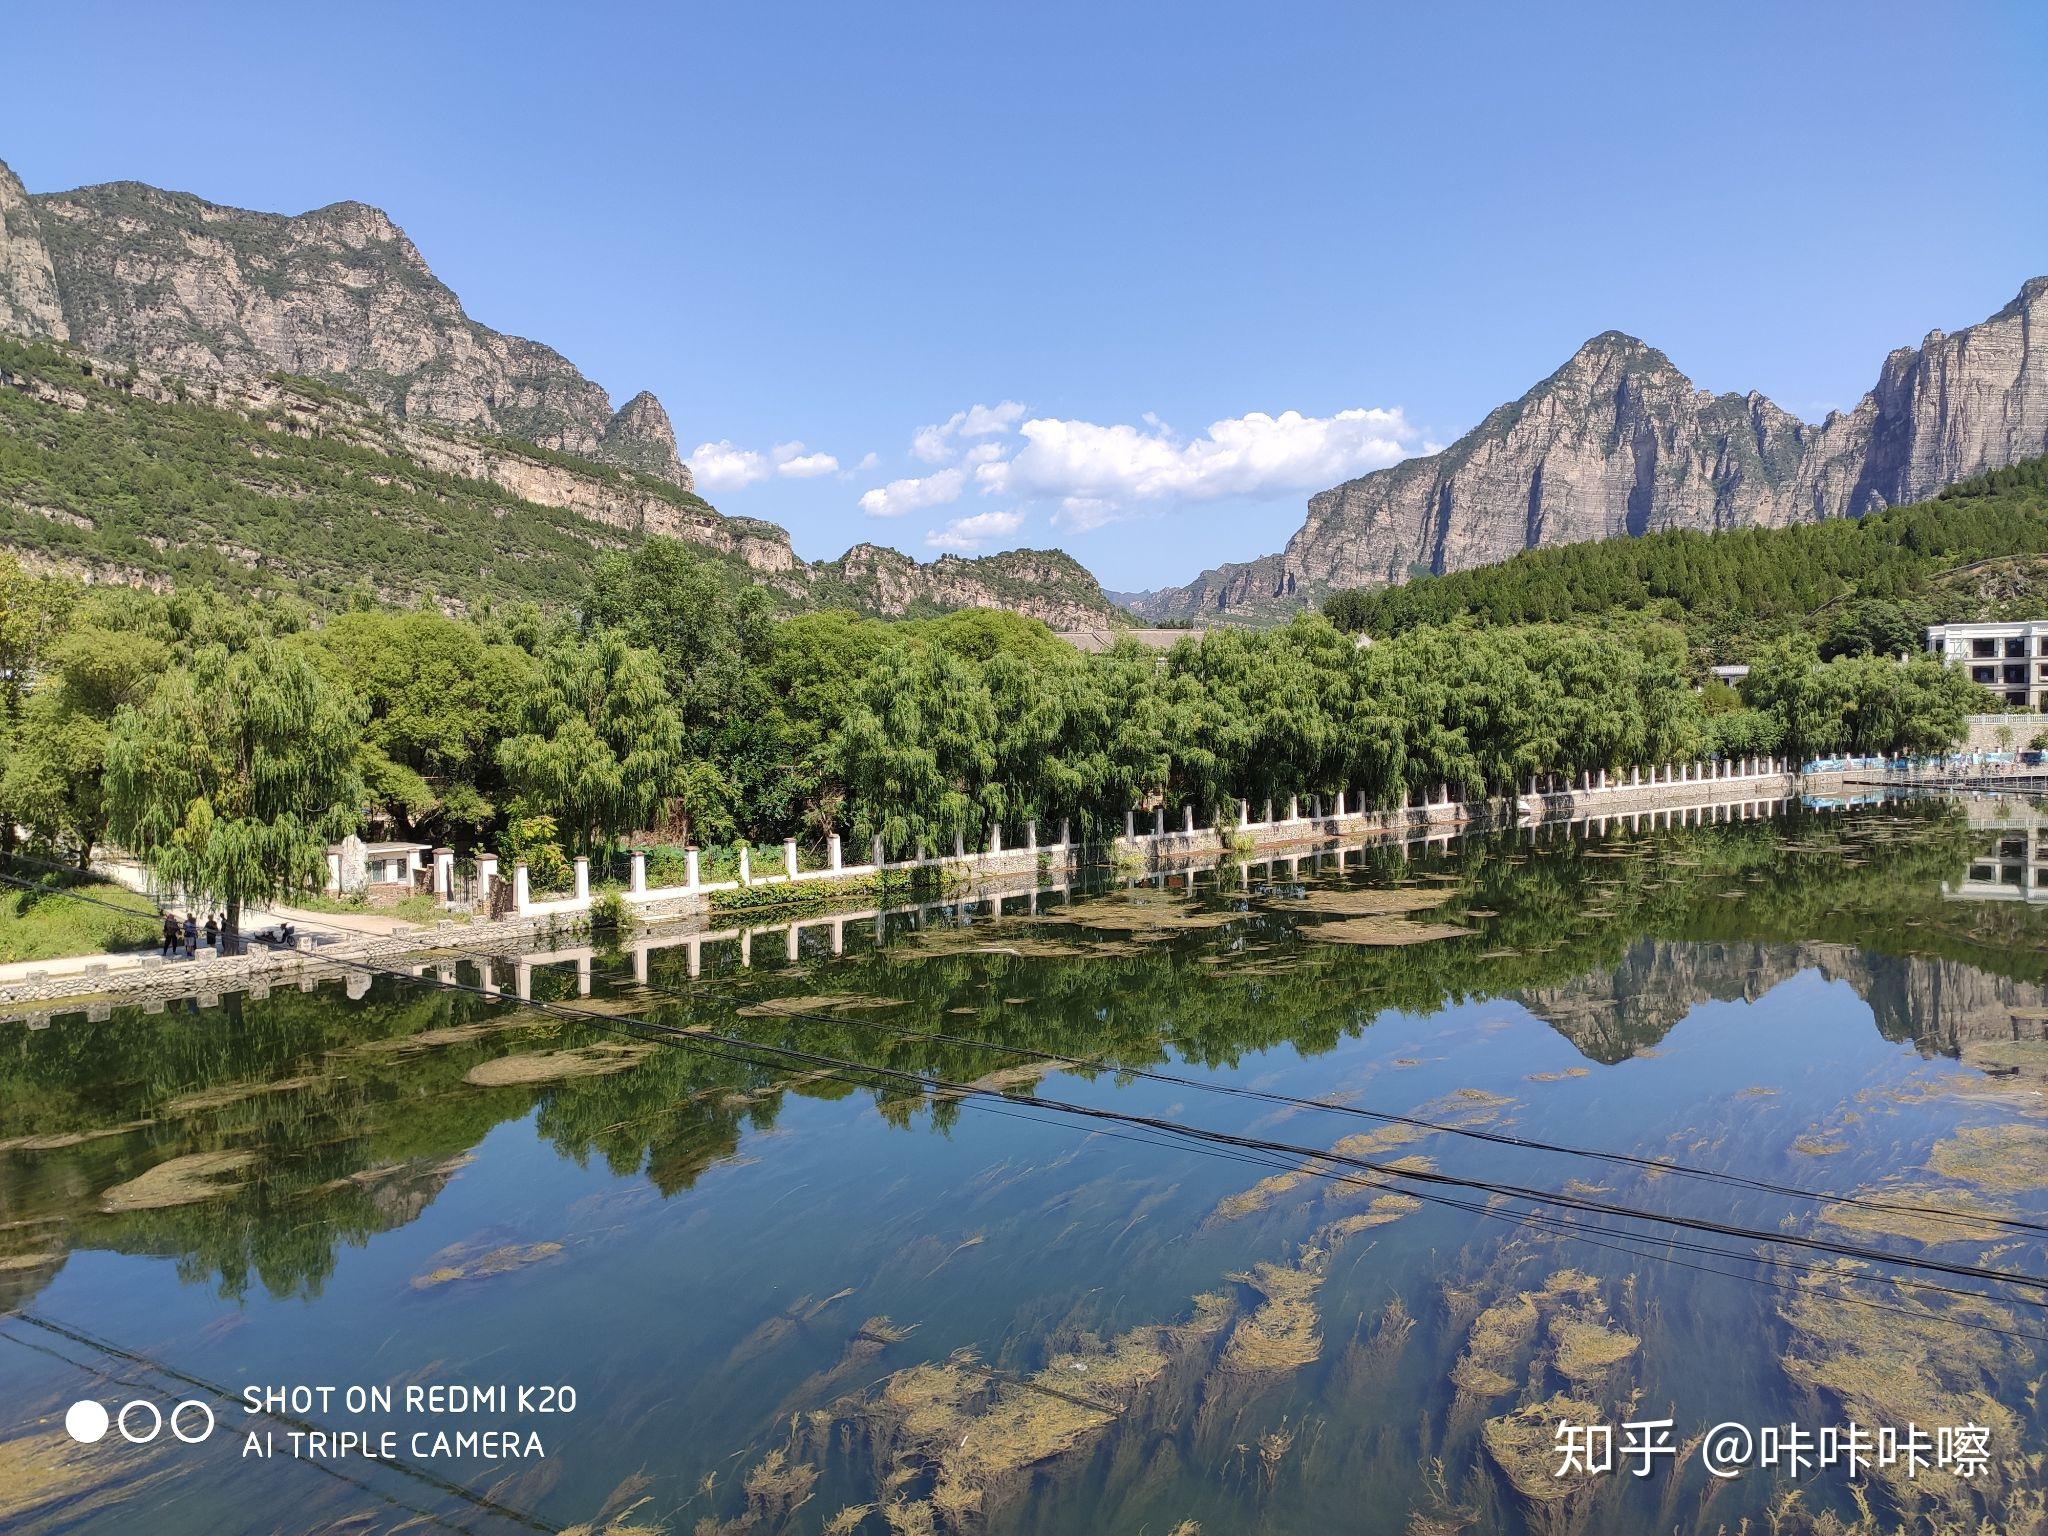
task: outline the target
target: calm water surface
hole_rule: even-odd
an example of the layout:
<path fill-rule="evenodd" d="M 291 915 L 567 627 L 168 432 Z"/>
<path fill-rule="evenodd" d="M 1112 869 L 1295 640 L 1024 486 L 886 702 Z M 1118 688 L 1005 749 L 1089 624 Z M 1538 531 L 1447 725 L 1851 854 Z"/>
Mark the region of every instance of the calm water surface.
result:
<path fill-rule="evenodd" d="M 1893 1269 L 1846 1247 L 2043 1277 L 2048 1168 L 2048 917 L 2017 897 L 2032 841 L 1936 803 L 1625 837 L 1474 840 L 1430 859 L 1374 854 L 1095 892 L 850 929 L 840 958 L 816 928 L 791 963 L 779 939 L 708 946 L 696 981 L 678 950 L 655 953 L 644 989 L 623 957 L 598 953 L 587 1001 L 567 965 L 536 971 L 538 1009 L 398 978 L 167 1010 L 0 1026 L 0 1530 L 168 1533 L 564 1530 L 706 1532 L 1535 1532 L 2037 1530 L 2043 1495 L 2043 1293 L 1970 1275 Z M 1704 1473 L 1696 1453 L 1643 1477 L 1554 1478 L 1556 1421 L 1672 1417 L 1681 1450 L 1712 1424 L 1986 1425 L 1992 1463 L 1978 1478 Z M 75 1445 L 61 1424 L 76 1399 L 211 1402 L 221 1428 L 202 1445 Z M 406 1414 L 406 1385 L 570 1387 L 573 1413 Z M 389 1387 L 401 1407 L 251 1418 L 238 1403 L 245 1384 Z M 400 1459 L 290 1457 L 288 1430 L 396 1430 Z M 441 1455 L 413 1431 L 536 1433 L 542 1458 Z"/>

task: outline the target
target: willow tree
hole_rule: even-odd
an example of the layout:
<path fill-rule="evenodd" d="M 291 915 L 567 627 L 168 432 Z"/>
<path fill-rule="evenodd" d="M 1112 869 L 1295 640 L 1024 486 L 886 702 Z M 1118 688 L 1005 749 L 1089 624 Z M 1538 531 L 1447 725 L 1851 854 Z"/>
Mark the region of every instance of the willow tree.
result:
<path fill-rule="evenodd" d="M 648 826 L 667 798 L 687 782 L 681 724 L 654 653 L 631 646 L 614 630 L 590 638 L 562 638 L 541 657 L 541 677 L 528 699 L 521 731 L 499 744 L 498 760 L 523 811 L 550 815 L 572 841 L 572 851 L 587 853 L 619 834 Z"/>
<path fill-rule="evenodd" d="M 304 653 L 275 639 L 261 639 L 232 653 L 217 644 L 198 651 L 189 668 L 165 675 L 145 703 L 117 711 L 107 740 L 105 781 L 108 833 L 112 840 L 148 861 L 159 878 L 182 889 L 189 900 L 224 906 L 230 932 L 238 927 L 243 906 L 317 886 L 324 876 L 326 848 L 360 823 L 364 790 L 358 767 L 362 707 L 329 685 Z"/>
<path fill-rule="evenodd" d="M 998 729 L 993 701 L 976 667 L 949 651 L 933 645 L 898 645 L 882 655 L 855 693 L 834 748 L 835 768 L 853 806 L 853 825 L 860 836 L 881 836 L 888 851 L 899 853 L 919 845 L 938 851 L 954 839 L 971 844 L 987 833 L 992 798 L 1000 805 L 1000 791 L 991 787 L 997 764 L 995 745 Z"/>

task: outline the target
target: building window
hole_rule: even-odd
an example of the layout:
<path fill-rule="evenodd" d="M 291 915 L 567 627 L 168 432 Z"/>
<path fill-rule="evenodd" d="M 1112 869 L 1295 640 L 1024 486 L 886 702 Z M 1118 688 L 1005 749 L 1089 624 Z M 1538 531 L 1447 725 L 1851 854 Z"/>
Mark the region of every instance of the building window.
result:
<path fill-rule="evenodd" d="M 2024 638 L 2009 638 L 2004 643 L 2004 656 L 2009 657 L 2023 657 L 2026 653 Z"/>
<path fill-rule="evenodd" d="M 1992 657 L 1997 655 L 1996 642 L 1990 639 L 1979 638 L 1972 641 L 1972 655 L 1979 658 Z"/>
<path fill-rule="evenodd" d="M 1971 677 L 1974 682 L 1985 684 L 1996 682 L 1996 668 L 1989 666 L 1972 666 L 1971 671 Z"/>
<path fill-rule="evenodd" d="M 2006 702 L 2011 705 L 2019 707 L 2025 707 L 2028 701 L 2026 693 L 2022 691 L 2008 691 L 2005 696 Z"/>
<path fill-rule="evenodd" d="M 2022 666 L 2008 665 L 2002 668 L 2004 682 L 2008 684 L 2024 683 L 2027 679 L 2026 669 Z"/>

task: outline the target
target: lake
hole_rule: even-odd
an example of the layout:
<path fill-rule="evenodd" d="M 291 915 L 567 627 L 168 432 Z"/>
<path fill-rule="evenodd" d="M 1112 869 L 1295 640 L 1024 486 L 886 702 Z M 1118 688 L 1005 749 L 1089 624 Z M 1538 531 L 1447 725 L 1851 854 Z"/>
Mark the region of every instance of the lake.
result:
<path fill-rule="evenodd" d="M 1133 882 L 1113 877 L 1027 903 L 931 908 L 829 933 L 703 945 L 695 978 L 680 948 L 653 951 L 644 985 L 620 953 L 532 971 L 533 1007 L 483 990 L 475 956 L 426 972 L 0 1029 L 0 1529 L 28 1532 L 940 1532 L 1592 1533 L 2043 1529 L 2048 1167 L 2048 907 L 2033 905 L 2030 813 L 1928 800 L 1648 833 L 1479 835 L 1404 858 L 1384 849 Z M 1840 1436 L 1853 1421 L 1899 1452 L 1853 1481 L 1785 1427 Z M 1560 1475 L 1559 1423 L 1611 1430 L 1614 1471 Z M 1756 1436 L 1729 1476 L 1709 1475 L 1702 1436 L 1726 1423 Z M 96 1443 L 65 1433 L 76 1401 L 138 1407 Z M 1967 1433 L 1906 1475 L 1907 1426 Z M 252 1414 L 244 1389 L 331 1388 Z M 366 1437 L 342 1454 L 292 1454 L 344 1430 Z"/>

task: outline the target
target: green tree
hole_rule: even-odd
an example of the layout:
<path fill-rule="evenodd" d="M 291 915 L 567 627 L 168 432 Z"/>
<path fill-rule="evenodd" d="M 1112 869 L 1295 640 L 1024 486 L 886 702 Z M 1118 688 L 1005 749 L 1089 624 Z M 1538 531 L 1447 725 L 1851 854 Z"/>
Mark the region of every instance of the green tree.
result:
<path fill-rule="evenodd" d="M 562 638 L 542 656 L 539 681 L 529 696 L 521 731 L 499 744 L 498 758 L 523 813 L 552 815 L 574 852 L 587 854 L 626 831 L 648 826 L 683 779 L 682 728 L 654 654 L 631 646 L 617 632 L 603 631 L 589 637 Z"/>
<path fill-rule="evenodd" d="M 495 816 L 504 789 L 495 751 L 497 743 L 517 728 L 539 671 L 530 656 L 513 645 L 487 643 L 477 626 L 427 610 L 351 612 L 330 620 L 312 639 L 313 650 L 340 685 L 364 702 L 368 710 L 363 769 L 371 793 L 402 831 L 477 837 Z"/>
<path fill-rule="evenodd" d="M 237 653 L 215 645 L 200 650 L 190 667 L 168 674 L 140 706 L 123 706 L 114 716 L 106 749 L 108 834 L 194 900 L 224 905 L 231 931 L 238 927 L 242 908 L 250 902 L 286 896 L 323 880 L 327 845 L 359 825 L 364 795 L 357 754 L 363 714 L 360 704 L 329 685 L 303 652 L 266 638 Z"/>
<path fill-rule="evenodd" d="M 107 812 L 104 778 L 109 724 L 118 710 L 146 699 L 167 664 L 167 648 L 150 636 L 85 626 L 63 635 L 48 647 L 46 673 L 22 709 L 16 743 L 0 776 L 0 804 L 31 829 L 39 842 L 51 847 L 68 836 L 81 869 L 87 867 L 105 828 Z"/>

